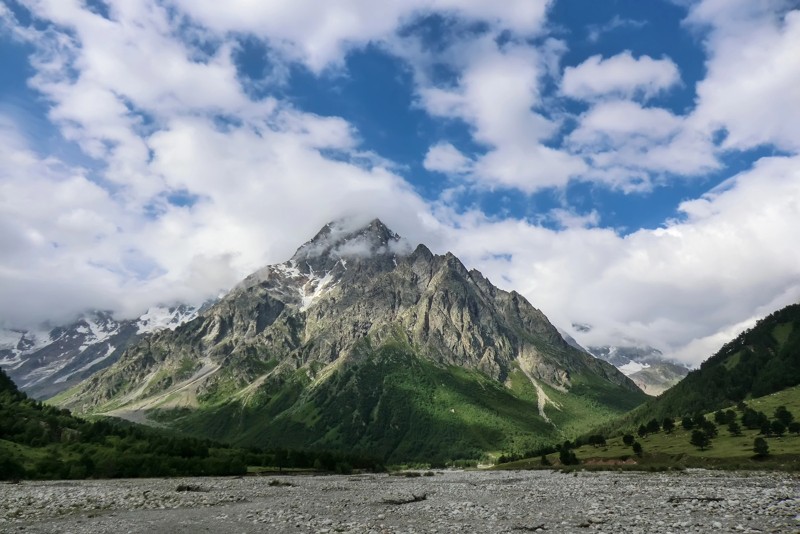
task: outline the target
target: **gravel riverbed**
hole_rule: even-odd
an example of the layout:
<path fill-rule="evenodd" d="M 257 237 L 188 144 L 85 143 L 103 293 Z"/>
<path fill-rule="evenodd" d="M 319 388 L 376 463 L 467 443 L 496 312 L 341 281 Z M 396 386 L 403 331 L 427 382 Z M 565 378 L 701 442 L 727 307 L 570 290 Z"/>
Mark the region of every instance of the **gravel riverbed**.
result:
<path fill-rule="evenodd" d="M 0 532 L 53 533 L 242 533 L 261 532 L 294 533 L 435 533 L 468 532 L 505 533 L 536 532 L 678 533 L 691 532 L 800 532 L 800 477 L 779 473 L 691 471 L 660 473 L 583 472 L 566 474 L 555 471 L 504 472 L 478 471 L 436 471 L 433 476 L 406 477 L 375 474 L 344 476 L 269 476 L 234 478 L 200 478 L 24 482 L 17 484 L 0 484 Z"/>

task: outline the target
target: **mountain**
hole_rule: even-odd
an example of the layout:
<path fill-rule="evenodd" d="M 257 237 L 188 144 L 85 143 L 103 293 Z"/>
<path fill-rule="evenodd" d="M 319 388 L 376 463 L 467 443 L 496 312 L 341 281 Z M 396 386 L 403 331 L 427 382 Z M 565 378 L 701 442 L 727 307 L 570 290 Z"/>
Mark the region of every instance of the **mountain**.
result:
<path fill-rule="evenodd" d="M 362 228 L 335 222 L 327 225 L 284 263 L 268 266 L 250 275 L 221 300 L 175 330 L 158 332 L 131 346 L 116 363 L 53 400 L 83 413 L 103 413 L 140 421 L 153 420 L 183 430 L 244 445 L 368 451 L 390 461 L 441 458 L 474 458 L 485 452 L 533 447 L 571 435 L 638 405 L 647 397 L 616 368 L 568 345 L 545 316 L 518 293 L 499 290 L 476 270 L 468 270 L 453 254 L 435 255 L 422 244 L 415 248 L 376 219 Z"/>
<path fill-rule="evenodd" d="M 114 363 L 127 347 L 145 335 L 165 329 L 173 329 L 197 315 L 197 308 L 185 305 L 169 307 L 154 307 L 136 320 L 115 320 L 111 313 L 99 311 L 87 314 L 71 324 L 42 331 L 0 330 L 0 365 L 25 392 L 35 398 L 43 399 L 48 398 L 76 384 L 93 373 Z"/>
<path fill-rule="evenodd" d="M 660 350 L 647 346 L 589 346 L 586 350 L 594 356 L 612 364 L 637 384 L 647 395 L 658 396 L 682 380 L 691 370 L 684 365 L 666 360 Z"/>
<path fill-rule="evenodd" d="M 762 319 L 751 329 L 744 332 L 727 344 L 679 383 L 659 397 L 638 408 L 632 416 L 637 422 L 646 421 L 652 418 L 675 417 L 708 412 L 734 405 L 740 401 L 772 394 L 800 384 L 800 304 L 794 304 L 777 311 Z"/>

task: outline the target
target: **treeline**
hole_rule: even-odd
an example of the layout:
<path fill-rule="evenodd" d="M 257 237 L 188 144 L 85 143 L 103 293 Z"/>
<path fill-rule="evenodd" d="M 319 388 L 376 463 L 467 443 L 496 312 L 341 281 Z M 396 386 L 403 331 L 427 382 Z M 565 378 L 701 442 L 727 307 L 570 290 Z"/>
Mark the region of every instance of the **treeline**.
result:
<path fill-rule="evenodd" d="M 592 434 L 585 436 L 581 436 L 572 441 L 567 440 L 562 443 L 546 445 L 519 453 L 504 453 L 496 460 L 496 464 L 503 464 L 530 458 L 540 457 L 542 465 L 546 466 L 551 465 L 545 456 L 558 452 L 559 454 L 559 462 L 563 465 L 574 465 L 580 463 L 573 450 L 586 445 L 591 445 L 597 447 L 606 445 L 606 438 L 600 434 Z"/>
<path fill-rule="evenodd" d="M 89 421 L 74 417 L 70 412 L 31 399 L 17 389 L 4 372 L 0 369 L 0 479 L 61 479 L 176 476 L 243 475 L 249 466 L 262 466 L 278 468 L 305 468 L 346 473 L 355 469 L 382 470 L 380 462 L 363 455 L 312 451 L 242 449 L 204 439 L 180 436 L 143 426 L 109 420 Z"/>

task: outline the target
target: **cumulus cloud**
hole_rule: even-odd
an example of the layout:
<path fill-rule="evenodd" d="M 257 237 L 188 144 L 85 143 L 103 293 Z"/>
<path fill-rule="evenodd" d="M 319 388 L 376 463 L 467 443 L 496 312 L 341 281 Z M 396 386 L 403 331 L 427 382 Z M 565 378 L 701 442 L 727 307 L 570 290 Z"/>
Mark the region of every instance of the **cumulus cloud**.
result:
<path fill-rule="evenodd" d="M 74 143 L 88 159 L 49 155 L 8 116 L 0 118 L 0 323 L 23 327 L 43 318 L 59 321 L 89 308 L 106 308 L 133 316 L 157 301 L 201 300 L 231 286 L 261 265 L 287 260 L 298 245 L 327 222 L 349 215 L 364 222 L 376 217 L 409 239 L 397 251 L 423 241 L 438 253 L 450 250 L 501 286 L 520 291 L 562 328 L 576 322 L 593 324 L 588 344 L 614 343 L 622 337 L 642 340 L 683 361 L 696 363 L 754 319 L 800 298 L 800 257 L 791 246 L 800 223 L 797 68 L 798 14 L 781 2 L 704 1 L 693 4 L 687 23 L 704 40 L 708 76 L 698 84 L 696 107 L 680 111 L 652 106 L 652 99 L 682 82 L 674 61 L 624 53 L 607 58 L 596 56 L 560 72 L 567 43 L 543 35 L 548 1 L 493 2 L 444 0 L 311 2 L 110 1 L 106 17 L 75 0 L 26 1 L 37 23 L 24 27 L 0 4 L 0 16 L 13 35 L 33 49 L 31 83 L 67 143 Z M 441 198 L 424 200 L 401 175 L 403 168 L 363 149 L 359 131 L 344 118 L 310 113 L 279 96 L 253 96 L 234 59 L 243 35 L 260 41 L 271 56 L 320 76 L 342 67 L 349 52 L 373 43 L 407 65 L 413 77 L 415 106 L 437 122 L 439 141 L 418 157 L 426 170 L 449 174 L 464 187 L 485 191 L 499 187 L 529 193 L 582 180 L 630 191 L 651 190 L 662 176 L 699 176 L 710 171 L 722 172 L 719 153 L 769 145 L 785 151 L 786 156 L 764 159 L 707 194 L 681 203 L 678 219 L 623 235 L 602 226 L 600 211 L 577 211 L 568 204 L 530 220 L 494 218 Z M 412 24 L 433 13 L 445 21 L 440 47 L 427 46 Z M 587 108 L 574 117 L 563 110 L 566 97 L 586 100 Z M 470 142 L 446 137 L 452 124 L 463 130 Z"/>
<path fill-rule="evenodd" d="M 471 163 L 469 159 L 455 147 L 451 143 L 443 142 L 430 147 L 423 162 L 424 169 L 449 174 L 453 173 L 458 174 L 463 173 L 468 171 Z"/>
<path fill-rule="evenodd" d="M 680 74 L 677 66 L 670 58 L 654 59 L 648 56 L 634 58 L 630 50 L 603 60 L 601 55 L 592 56 L 577 66 L 565 68 L 561 85 L 562 93 L 573 98 L 590 100 L 595 98 L 611 96 L 630 98 L 637 96 L 650 98 L 680 83 Z"/>
<path fill-rule="evenodd" d="M 318 73 L 329 67 L 339 66 L 349 50 L 363 46 L 372 41 L 380 41 L 394 33 L 396 29 L 420 16 L 436 12 L 446 16 L 454 16 L 473 21 L 487 23 L 523 35 L 536 34 L 542 26 L 550 0 L 508 0 L 504 2 L 488 4 L 480 0 L 396 0 L 377 2 L 366 0 L 348 0 L 344 2 L 318 2 L 311 0 L 288 2 L 254 2 L 250 0 L 233 0 L 223 3 L 212 0 L 172 0 L 172 2 L 199 23 L 220 33 L 243 32 L 266 38 L 275 47 L 291 58 L 302 62 L 313 71 Z"/>
<path fill-rule="evenodd" d="M 459 44 L 459 53 L 448 60 L 459 70 L 458 84 L 451 86 L 442 86 L 430 83 L 424 74 L 418 76 L 420 105 L 433 116 L 462 120 L 471 126 L 473 139 L 488 149 L 475 157 L 467 178 L 479 186 L 515 188 L 529 193 L 547 187 L 562 186 L 586 170 L 585 161 L 566 152 L 546 145 L 546 141 L 554 136 L 560 129 L 560 123 L 542 114 L 541 79 L 551 70 L 554 60 L 564 49 L 551 43 L 541 49 L 517 42 L 500 47 L 492 35 L 483 35 Z"/>
<path fill-rule="evenodd" d="M 705 32 L 705 45 L 708 52 L 707 75 L 698 85 L 697 119 L 709 129 L 724 132 L 723 148 L 743 150 L 763 145 L 773 145 L 783 150 L 794 152 L 800 151 L 800 75 L 797 63 L 800 52 L 800 9 L 790 9 L 792 3 L 776 0 L 762 2 L 705 0 L 693 6 L 686 23 Z"/>
<path fill-rule="evenodd" d="M 256 102 L 245 96 L 231 66 L 230 47 L 222 43 L 212 54 L 199 55 L 178 32 L 178 24 L 160 4 L 151 2 L 112 4 L 108 19 L 71 2 L 40 2 L 31 5 L 37 18 L 57 23 L 47 28 L 18 27 L 18 34 L 36 48 L 32 84 L 50 103 L 50 116 L 64 134 L 103 165 L 86 170 L 37 153 L 13 121 L 2 118 L 2 225 L 12 237 L 0 263 L 2 276 L 1 323 L 13 326 L 29 326 L 37 319 L 64 320 L 89 308 L 113 309 L 134 316 L 156 301 L 198 300 L 217 294 L 263 264 L 286 260 L 300 241 L 328 221 L 352 213 L 379 216 L 400 230 L 420 225 L 429 208 L 403 179 L 359 150 L 354 129 L 344 119 L 307 114 L 270 97 Z M 170 196 L 178 191 L 189 201 L 173 202 Z"/>
<path fill-rule="evenodd" d="M 566 138 L 566 144 L 576 153 L 585 156 L 591 163 L 591 170 L 586 173 L 595 180 L 626 190 L 644 189 L 649 191 L 653 186 L 652 177 L 668 173 L 685 176 L 697 176 L 720 167 L 712 140 L 695 126 L 695 121 L 690 117 L 678 116 L 663 108 L 645 107 L 633 101 L 613 100 L 597 103 L 578 118 L 578 125 Z"/>
<path fill-rule="evenodd" d="M 680 205 L 684 217 L 655 230 L 642 229 L 624 237 L 604 228 L 584 228 L 576 224 L 558 232 L 522 221 L 493 221 L 475 212 L 458 217 L 457 230 L 449 230 L 448 239 L 453 249 L 468 265 L 480 268 L 490 279 L 508 289 L 517 289 L 545 312 L 550 319 L 581 342 L 592 345 L 614 344 L 624 337 L 643 340 L 670 356 L 695 365 L 755 320 L 787 304 L 800 301 L 800 250 L 785 244 L 793 242 L 800 221 L 800 157 L 764 158 L 751 170 L 735 176 L 714 191 Z M 590 333 L 569 328 L 573 322 L 593 325 Z"/>

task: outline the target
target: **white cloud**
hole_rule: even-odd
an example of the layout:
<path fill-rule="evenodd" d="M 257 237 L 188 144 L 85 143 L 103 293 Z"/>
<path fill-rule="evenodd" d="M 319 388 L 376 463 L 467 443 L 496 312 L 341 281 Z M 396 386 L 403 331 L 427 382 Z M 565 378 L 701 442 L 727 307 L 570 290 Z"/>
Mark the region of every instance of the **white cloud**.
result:
<path fill-rule="evenodd" d="M 686 220 L 674 221 L 657 230 L 642 229 L 623 237 L 607 229 L 573 226 L 559 232 L 520 221 L 491 221 L 476 211 L 456 218 L 458 230 L 448 230 L 447 240 L 451 249 L 471 267 L 475 266 L 497 284 L 522 292 L 557 325 L 567 328 L 574 322 L 593 325 L 592 333 L 570 332 L 580 341 L 598 345 L 615 343 L 624 337 L 642 340 L 685 362 L 697 364 L 748 324 L 780 307 L 800 300 L 800 249 L 787 245 L 795 241 L 800 222 L 800 157 L 762 159 L 753 169 L 734 177 L 721 188 L 681 206 Z"/>
<path fill-rule="evenodd" d="M 646 108 L 635 102 L 623 100 L 598 102 L 578 118 L 579 124 L 566 138 L 565 142 L 575 153 L 583 155 L 591 162 L 591 170 L 586 173 L 588 178 L 627 190 L 641 189 L 648 190 L 653 186 L 651 176 L 667 173 L 686 176 L 695 176 L 719 168 L 715 147 L 709 137 L 696 129 L 692 118 L 678 116 L 663 108 Z"/>
<path fill-rule="evenodd" d="M 457 85 L 450 87 L 431 85 L 424 74 L 418 75 L 420 105 L 433 116 L 462 120 L 471 127 L 474 140 L 487 148 L 486 152 L 475 157 L 469 179 L 480 186 L 492 188 L 497 186 L 519 189 L 526 192 L 533 192 L 542 188 L 565 185 L 569 180 L 585 171 L 586 167 L 582 159 L 543 144 L 560 130 L 560 124 L 539 111 L 543 106 L 540 91 L 541 80 L 550 70 L 554 58 L 564 50 L 557 46 L 549 46 L 542 50 L 523 44 L 498 45 L 491 34 L 459 43 L 459 53 L 448 60 L 460 70 Z"/>
<path fill-rule="evenodd" d="M 242 32 L 266 41 L 284 62 L 299 61 L 316 74 L 342 64 L 347 52 L 374 41 L 412 67 L 418 105 L 432 117 L 465 129 L 480 150 L 461 153 L 446 138 L 429 149 L 423 165 L 429 170 L 461 175 L 467 187 L 516 189 L 528 193 L 582 179 L 631 190 L 649 190 L 660 174 L 694 175 L 719 168 L 711 135 L 718 129 L 729 132 L 723 146 L 731 150 L 769 143 L 789 151 L 797 151 L 796 47 L 798 23 L 796 11 L 777 18 L 751 3 L 700 2 L 693 10 L 689 23 L 707 28 L 708 78 L 698 86 L 697 109 L 684 115 L 632 101 L 657 95 L 681 82 L 674 62 L 626 53 L 604 59 L 597 56 L 565 72 L 562 91 L 591 103 L 572 130 L 559 94 L 542 96 L 558 79 L 566 42 L 527 39 L 540 33 L 548 2 L 494 2 L 441 0 L 266 3 L 250 1 L 110 2 L 110 20 L 91 13 L 74 0 L 42 0 L 28 3 L 43 21 L 56 21 L 56 27 L 12 28 L 14 35 L 35 48 L 33 85 L 50 106 L 50 119 L 98 165 L 92 170 L 37 153 L 12 121 L 0 121 L 0 322 L 28 322 L 44 317 L 58 320 L 92 306 L 136 314 L 157 300 L 201 298 L 233 284 L 263 264 L 285 260 L 326 222 L 347 215 L 379 217 L 412 242 L 425 242 L 439 253 L 450 249 L 500 285 L 520 291 L 562 327 L 574 321 L 593 323 L 593 343 L 614 342 L 622 335 L 643 340 L 694 364 L 744 324 L 800 297 L 799 250 L 790 246 L 800 225 L 799 157 L 768 158 L 709 194 L 681 204 L 682 219 L 622 236 L 599 225 L 600 212 L 577 213 L 567 205 L 546 215 L 561 231 L 518 220 L 491 219 L 478 211 L 461 212 L 444 197 L 432 205 L 419 197 L 389 162 L 362 150 L 359 132 L 344 119 L 310 114 L 277 98 L 253 99 L 244 89 L 232 57 Z M 416 35 L 398 37 L 397 28 L 430 12 L 459 20 L 457 35 L 442 39 L 442 49 L 424 48 Z M 182 207 L 167 200 L 178 191 L 195 200 Z M 452 74 L 445 82 L 430 73 L 443 64 Z M 486 24 L 483 33 L 463 29 L 476 20 Z"/>
<path fill-rule="evenodd" d="M 680 83 L 680 74 L 677 66 L 670 58 L 654 59 L 648 56 L 634 58 L 629 50 L 604 60 L 600 55 L 592 56 L 577 66 L 565 68 L 561 85 L 562 93 L 572 98 L 589 100 L 607 96 L 630 98 L 637 96 L 650 98 Z"/>
<path fill-rule="evenodd" d="M 660 141 L 671 138 L 681 130 L 683 123 L 681 118 L 662 108 L 645 108 L 634 102 L 622 100 L 618 101 L 603 102 L 593 107 L 582 116 L 579 126 L 570 134 L 570 140 L 575 144 L 581 146 L 597 144 L 604 144 L 618 147 L 631 141 L 631 138 L 640 138 L 645 141 Z"/>
<path fill-rule="evenodd" d="M 579 214 L 571 210 L 562 208 L 557 208 L 549 212 L 548 218 L 556 222 L 561 228 L 565 229 L 586 228 L 596 226 L 600 223 L 600 215 L 595 209 L 586 214 Z"/>
<path fill-rule="evenodd" d="M 592 43 L 599 41 L 603 34 L 612 32 L 621 28 L 632 28 L 639 29 L 644 27 L 648 24 L 646 20 L 625 19 L 616 14 L 608 23 L 601 25 L 592 25 L 587 28 L 588 32 L 587 39 Z"/>
<path fill-rule="evenodd" d="M 800 53 L 800 9 L 788 10 L 792 3 L 776 0 L 755 3 L 744 0 L 725 2 L 707 0 L 694 5 L 687 20 L 690 25 L 707 30 L 705 45 L 708 53 L 707 76 L 697 86 L 698 101 L 695 116 L 710 130 L 720 130 L 727 134 L 721 146 L 728 149 L 744 150 L 761 145 L 773 145 L 783 150 L 794 152 L 800 151 L 800 71 L 797 64 Z"/>
<path fill-rule="evenodd" d="M 244 94 L 231 63 L 231 46 L 222 41 L 211 55 L 201 56 L 177 34 L 176 23 L 157 2 L 111 4 L 110 21 L 86 10 L 76 2 L 41 2 L 32 5 L 38 18 L 56 21 L 59 26 L 41 31 L 18 27 L 18 35 L 36 48 L 34 85 L 51 104 L 50 118 L 101 165 L 92 171 L 73 167 L 35 153 L 15 124 L 3 119 L 0 177 L 0 227 L 9 234 L 0 267 L 0 323 L 27 326 L 37 319 L 63 320 L 88 308 L 110 308 L 132 316 L 157 301 L 200 300 L 228 287 L 263 264 L 288 259 L 295 247 L 327 221 L 349 214 L 380 216 L 400 232 L 423 225 L 428 209 L 405 181 L 388 169 L 380 158 L 360 150 L 356 131 L 344 119 L 304 113 L 272 98 L 254 102 Z M 185 206 L 171 204 L 166 197 L 179 190 L 197 201 Z"/>
<path fill-rule="evenodd" d="M 466 172 L 470 169 L 471 163 L 469 159 L 455 147 L 451 143 L 441 142 L 429 148 L 423 163 L 424 168 L 430 171 L 441 172 L 447 174 L 453 173 L 457 174 Z"/>
<path fill-rule="evenodd" d="M 369 0 L 348 0 L 336 2 L 318 2 L 311 0 L 302 0 L 291 2 L 265 2 L 249 0 L 233 0 L 223 3 L 213 0 L 171 0 L 195 20 L 219 33 L 244 32 L 268 39 L 272 46 L 282 50 L 288 57 L 302 62 L 317 74 L 330 66 L 339 66 L 350 49 L 361 47 L 372 41 L 381 41 L 395 32 L 397 28 L 420 16 L 434 13 L 485 22 L 524 35 L 537 33 L 544 22 L 549 0 L 508 0 L 503 2 L 487 3 L 480 0 L 395 0 L 376 2 Z"/>

